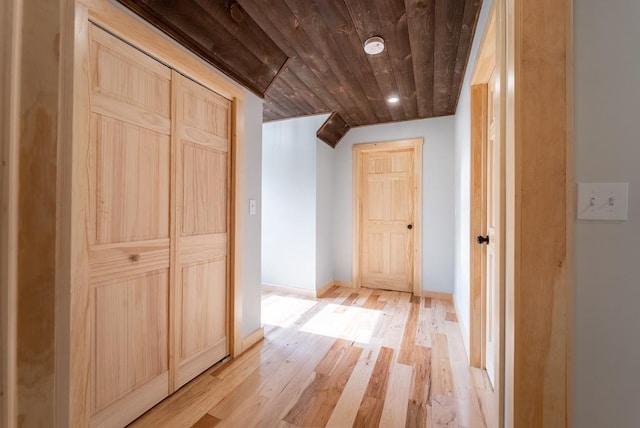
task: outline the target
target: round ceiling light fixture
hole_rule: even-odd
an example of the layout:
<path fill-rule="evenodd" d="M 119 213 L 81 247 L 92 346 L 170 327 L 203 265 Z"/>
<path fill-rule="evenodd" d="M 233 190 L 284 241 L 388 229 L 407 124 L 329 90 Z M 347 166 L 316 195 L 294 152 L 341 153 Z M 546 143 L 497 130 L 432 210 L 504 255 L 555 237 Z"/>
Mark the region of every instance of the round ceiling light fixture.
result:
<path fill-rule="evenodd" d="M 387 97 L 387 102 L 390 103 L 394 104 L 399 102 L 400 100 L 398 96 L 392 96 L 388 98 Z"/>
<path fill-rule="evenodd" d="M 367 39 L 364 43 L 364 50 L 367 54 L 372 55 L 378 54 L 384 51 L 385 46 L 385 42 L 382 38 L 378 36 L 374 36 Z"/>

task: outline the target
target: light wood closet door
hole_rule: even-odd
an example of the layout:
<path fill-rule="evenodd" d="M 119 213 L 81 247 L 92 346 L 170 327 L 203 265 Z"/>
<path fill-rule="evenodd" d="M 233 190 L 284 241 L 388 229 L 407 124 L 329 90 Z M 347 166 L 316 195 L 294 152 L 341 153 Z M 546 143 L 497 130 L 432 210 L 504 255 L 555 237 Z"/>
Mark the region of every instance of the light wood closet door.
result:
<path fill-rule="evenodd" d="M 175 122 L 175 156 L 176 172 L 175 195 L 176 240 L 175 257 L 175 322 L 176 338 L 173 348 L 177 366 L 174 380 L 176 388 L 180 387 L 204 370 L 228 355 L 228 314 L 229 238 L 230 114 L 230 101 L 174 72 Z"/>
<path fill-rule="evenodd" d="M 171 70 L 96 27 L 90 29 L 90 84 L 91 116 L 87 176 L 89 183 L 88 207 L 89 214 L 88 231 L 90 271 L 91 361 L 90 381 L 91 425 L 112 427 L 124 425 L 168 395 L 168 305 L 170 277 L 170 134 Z"/>

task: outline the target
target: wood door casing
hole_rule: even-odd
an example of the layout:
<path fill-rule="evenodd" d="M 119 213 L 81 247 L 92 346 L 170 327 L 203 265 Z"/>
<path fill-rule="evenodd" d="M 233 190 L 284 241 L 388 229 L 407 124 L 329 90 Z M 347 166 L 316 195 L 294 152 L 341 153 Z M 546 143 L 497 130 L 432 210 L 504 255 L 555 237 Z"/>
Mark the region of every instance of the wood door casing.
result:
<path fill-rule="evenodd" d="M 497 127 L 500 110 L 500 96 L 499 81 L 495 71 L 488 82 L 487 101 L 486 175 L 486 231 L 489 241 L 486 246 L 486 278 L 485 285 L 486 289 L 485 356 L 485 367 L 492 383 L 495 384 L 496 359 L 499 353 L 499 329 L 500 311 L 499 302 L 500 274 L 500 254 L 501 191 L 502 168 L 501 163 L 501 150 Z"/>
<path fill-rule="evenodd" d="M 175 366 L 172 389 L 178 388 L 209 367 L 229 355 L 228 324 L 229 272 L 230 184 L 230 101 L 175 72 L 173 73 L 175 118 L 174 125 L 175 157 L 175 217 L 176 231 L 175 248 L 174 293 L 175 299 L 173 328 L 177 336 L 172 348 Z"/>
<path fill-rule="evenodd" d="M 90 272 L 91 366 L 90 379 L 91 427 L 124 425 L 168 395 L 168 323 L 170 226 L 169 222 L 171 70 L 98 28 L 90 26 L 90 89 L 91 111 L 88 166 L 88 187 L 89 215 L 88 235 Z"/>
<path fill-rule="evenodd" d="M 354 145 L 354 202 L 355 212 L 354 239 L 354 285 L 359 286 L 420 293 L 420 279 L 419 256 L 421 227 L 420 226 L 422 140 L 409 140 L 395 142 Z"/>

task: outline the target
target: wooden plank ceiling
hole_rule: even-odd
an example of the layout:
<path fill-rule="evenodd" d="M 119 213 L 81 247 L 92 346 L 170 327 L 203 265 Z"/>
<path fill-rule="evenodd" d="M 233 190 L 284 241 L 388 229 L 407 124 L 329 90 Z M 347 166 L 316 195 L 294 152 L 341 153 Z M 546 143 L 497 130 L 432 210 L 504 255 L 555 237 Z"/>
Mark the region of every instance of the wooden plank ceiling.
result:
<path fill-rule="evenodd" d="M 264 120 L 268 121 L 330 112 L 333 125 L 325 124 L 326 141 L 333 147 L 350 127 L 449 115 L 455 113 L 482 0 L 197 0 L 193 1 L 119 0 L 142 16 L 255 92 L 265 97 Z M 367 55 L 363 49 L 364 40 L 373 36 L 381 36 L 385 41 L 385 51 L 376 55 Z M 207 51 L 215 53 L 228 63 L 221 65 L 207 57 Z M 392 95 L 401 98 L 395 105 L 386 101 Z M 240 56 L 243 60 L 229 64 L 229 56 Z M 199 43 L 206 48 L 198 50 L 192 46 Z M 226 29 L 223 33 L 216 26 Z"/>

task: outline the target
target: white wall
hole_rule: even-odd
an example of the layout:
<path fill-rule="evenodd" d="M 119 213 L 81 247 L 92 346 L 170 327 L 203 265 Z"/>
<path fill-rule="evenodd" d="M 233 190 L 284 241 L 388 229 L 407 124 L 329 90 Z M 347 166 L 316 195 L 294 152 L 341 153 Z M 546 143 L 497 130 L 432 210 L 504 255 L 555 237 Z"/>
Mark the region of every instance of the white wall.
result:
<path fill-rule="evenodd" d="M 263 168 L 262 197 L 263 201 L 262 220 L 262 283 L 311 290 L 316 290 L 316 173 L 317 151 L 316 131 L 326 119 L 326 115 L 322 115 L 267 123 L 263 125 Z"/>
<path fill-rule="evenodd" d="M 422 290 L 453 293 L 454 204 L 453 192 L 454 117 L 450 117 L 427 119 L 355 128 L 350 131 L 338 145 L 334 154 L 334 204 L 333 208 L 334 234 L 334 271 L 336 280 L 352 281 L 352 252 L 353 238 L 352 197 L 353 193 L 352 148 L 353 144 L 404 139 L 419 137 L 424 137 L 423 158 L 423 207 Z"/>
<path fill-rule="evenodd" d="M 457 316 L 467 344 L 470 321 L 470 278 L 469 274 L 470 258 L 470 138 L 470 81 L 472 73 L 492 2 L 489 0 L 485 0 L 482 5 L 470 56 L 455 116 L 455 144 L 454 167 L 455 208 L 454 287 L 454 298 L 458 312 Z"/>
<path fill-rule="evenodd" d="M 246 336 L 261 327 L 261 279 L 260 275 L 261 261 L 261 217 L 260 213 L 261 199 L 262 164 L 262 123 L 263 105 L 261 99 L 245 90 L 245 107 L 244 158 L 242 162 L 242 170 L 245 174 L 242 178 L 241 191 L 245 210 L 240 214 L 243 220 L 242 241 L 242 272 L 243 294 L 243 335 Z M 256 215 L 248 215 L 248 199 L 255 199 L 258 207 Z"/>
<path fill-rule="evenodd" d="M 316 287 L 320 288 L 334 280 L 333 257 L 333 220 L 334 162 L 334 150 L 321 140 L 316 139 L 317 153 L 317 163 L 316 180 L 317 180 L 316 221 Z"/>
<path fill-rule="evenodd" d="M 640 38 L 640 2 L 636 0 L 582 0 L 574 2 L 575 70 L 575 162 L 577 182 L 629 182 L 629 220 L 625 222 L 577 222 L 575 232 L 575 264 L 576 274 L 575 297 L 575 387 L 574 426 L 579 427 L 637 427 L 640 422 L 640 329 L 637 316 L 640 303 L 640 161 L 639 123 L 640 113 L 640 52 L 638 45 Z"/>

